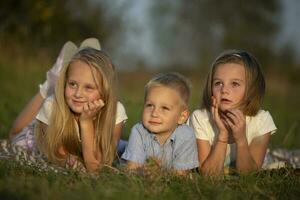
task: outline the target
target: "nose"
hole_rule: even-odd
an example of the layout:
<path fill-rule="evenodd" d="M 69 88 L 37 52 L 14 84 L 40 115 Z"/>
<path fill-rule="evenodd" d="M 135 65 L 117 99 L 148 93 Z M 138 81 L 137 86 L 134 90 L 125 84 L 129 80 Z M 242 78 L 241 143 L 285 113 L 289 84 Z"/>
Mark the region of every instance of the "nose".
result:
<path fill-rule="evenodd" d="M 74 96 L 78 98 L 81 97 L 82 97 L 83 93 L 82 95 L 82 89 L 80 87 L 76 89 Z"/>
<path fill-rule="evenodd" d="M 151 115 L 153 117 L 157 117 L 158 113 L 157 115 L 158 109 L 154 107 L 152 110 Z"/>
<path fill-rule="evenodd" d="M 221 88 L 221 92 L 222 94 L 230 92 L 229 91 L 229 89 L 227 85 L 223 84 Z"/>

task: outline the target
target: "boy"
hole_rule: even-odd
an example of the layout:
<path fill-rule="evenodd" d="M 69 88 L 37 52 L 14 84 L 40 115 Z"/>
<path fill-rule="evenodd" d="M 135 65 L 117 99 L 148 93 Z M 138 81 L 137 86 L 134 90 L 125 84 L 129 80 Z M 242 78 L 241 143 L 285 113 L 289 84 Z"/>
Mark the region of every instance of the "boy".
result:
<path fill-rule="evenodd" d="M 159 164 L 162 169 L 173 170 L 180 174 L 184 174 L 187 170 L 199 167 L 198 166 L 197 149 L 195 135 L 192 129 L 187 125 L 185 123 L 189 116 L 188 104 L 190 95 L 190 89 L 187 80 L 181 75 L 177 73 L 158 74 L 146 84 L 145 89 L 144 109 L 143 110 L 142 122 L 137 124 L 132 128 L 127 148 L 122 156 L 123 159 L 127 160 L 128 169 L 137 169 L 143 167 L 143 166 L 148 158 L 153 158 L 159 161 Z"/>

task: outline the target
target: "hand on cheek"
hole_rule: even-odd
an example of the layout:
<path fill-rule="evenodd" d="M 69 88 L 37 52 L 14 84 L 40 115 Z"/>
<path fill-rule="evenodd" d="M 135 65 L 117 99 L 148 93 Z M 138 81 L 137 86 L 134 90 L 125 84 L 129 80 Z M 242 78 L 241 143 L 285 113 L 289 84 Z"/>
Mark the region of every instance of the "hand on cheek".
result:
<path fill-rule="evenodd" d="M 84 104 L 82 112 L 80 116 L 80 121 L 87 120 L 92 120 L 105 104 L 102 99 L 100 99 L 90 102 L 88 102 Z"/>
<path fill-rule="evenodd" d="M 219 110 L 219 106 L 215 97 L 213 95 L 212 97 L 212 103 L 211 112 L 213 119 L 217 126 L 219 130 L 219 139 L 221 139 L 223 141 L 227 141 L 228 139 L 228 130 L 226 122 L 223 118 L 223 116 L 220 112 Z"/>

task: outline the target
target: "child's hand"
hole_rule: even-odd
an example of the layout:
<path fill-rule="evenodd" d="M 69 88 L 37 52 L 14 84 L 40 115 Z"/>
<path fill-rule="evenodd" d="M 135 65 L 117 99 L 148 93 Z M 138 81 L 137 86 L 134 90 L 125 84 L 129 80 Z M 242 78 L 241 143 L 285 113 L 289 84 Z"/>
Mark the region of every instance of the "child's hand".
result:
<path fill-rule="evenodd" d="M 246 121 L 245 116 L 241 110 L 237 109 L 231 109 L 233 110 L 229 110 L 225 113 L 224 118 L 226 122 L 230 128 L 232 132 L 232 134 L 237 144 L 238 143 L 245 142 L 246 140 Z"/>
<path fill-rule="evenodd" d="M 215 97 L 213 95 L 212 98 L 212 104 L 211 111 L 213 118 L 213 119 L 217 126 L 219 130 L 219 139 L 223 141 L 227 141 L 228 139 L 228 127 L 227 123 L 224 119 L 223 114 L 222 113 L 220 117 L 220 115 L 219 106 Z"/>
<path fill-rule="evenodd" d="M 79 120 L 81 121 L 93 119 L 96 115 L 101 109 L 105 104 L 102 99 L 98 99 L 100 100 L 96 100 L 92 102 L 87 102 L 89 103 L 84 104 L 82 113 L 81 114 Z"/>

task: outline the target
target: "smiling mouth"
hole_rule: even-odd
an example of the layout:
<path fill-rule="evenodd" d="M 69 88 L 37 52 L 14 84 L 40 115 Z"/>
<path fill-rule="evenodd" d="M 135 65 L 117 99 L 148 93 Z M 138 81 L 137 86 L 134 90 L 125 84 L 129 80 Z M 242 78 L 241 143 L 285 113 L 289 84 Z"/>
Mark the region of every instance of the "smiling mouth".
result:
<path fill-rule="evenodd" d="M 160 125 L 161 123 L 162 122 L 149 121 L 148 123 L 152 125 Z"/>
<path fill-rule="evenodd" d="M 80 101 L 72 100 L 73 104 L 79 106 L 83 105 L 85 102 Z"/>

